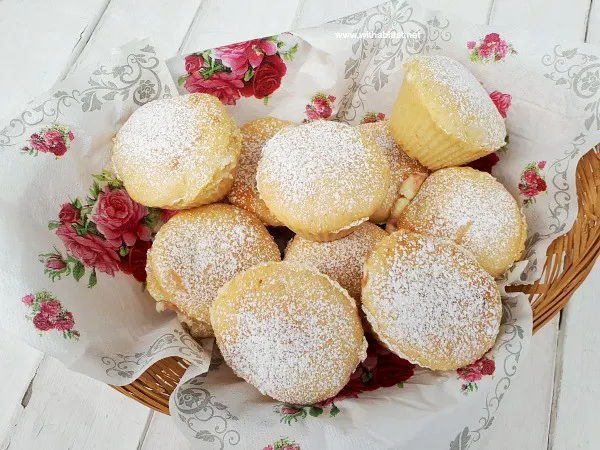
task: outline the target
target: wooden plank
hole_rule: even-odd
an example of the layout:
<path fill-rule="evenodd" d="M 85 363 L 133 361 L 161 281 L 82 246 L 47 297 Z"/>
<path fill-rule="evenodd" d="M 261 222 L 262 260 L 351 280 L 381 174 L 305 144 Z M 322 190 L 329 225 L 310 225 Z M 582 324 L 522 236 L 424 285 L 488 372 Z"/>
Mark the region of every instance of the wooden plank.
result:
<path fill-rule="evenodd" d="M 592 44 L 596 45 L 600 45 L 600 2 L 596 2 L 592 1 L 591 4 L 586 31 L 586 42 Z"/>
<path fill-rule="evenodd" d="M 291 28 L 296 12 L 297 0 L 272 2 L 267 6 L 259 7 L 253 2 L 241 2 L 237 0 L 204 0 L 193 23 L 188 36 L 182 46 L 181 50 L 184 54 L 263 36 L 267 36 L 287 31 Z"/>
<path fill-rule="evenodd" d="M 13 338 L 9 338 L 2 336 L 0 340 L 0 372 L 1 376 L 0 389 L 0 431 L 0 448 L 6 448 L 7 444 L 5 440 L 23 410 L 27 405 L 31 397 L 30 384 L 35 375 L 43 356 L 42 353 Z"/>
<path fill-rule="evenodd" d="M 2 57 L 0 75 L 0 118 L 7 117 L 30 99 L 50 88 L 61 76 L 65 67 L 65 63 L 79 53 L 82 43 L 87 41 L 109 0 L 81 0 L 74 2 L 67 0 L 58 0 L 50 2 L 45 0 L 30 0 L 26 2 L 15 0 L 5 0 L 0 2 L 0 41 L 2 45 Z"/>
<path fill-rule="evenodd" d="M 543 450 L 547 448 L 552 403 L 554 374 L 556 359 L 556 348 L 558 332 L 558 318 L 555 318 L 533 337 L 531 347 L 522 364 L 520 371 L 505 397 L 489 433 L 485 438 L 478 448 L 489 450 L 523 449 L 532 450 Z"/>
<path fill-rule="evenodd" d="M 108 386 L 90 378 L 65 369 L 59 362 L 51 358 L 45 358 L 40 365 L 37 375 L 33 381 L 29 403 L 22 411 L 18 420 L 15 424 L 9 439 L 3 448 L 32 449 L 38 448 L 59 449 L 136 448 L 150 412 L 147 408 L 131 400 Z"/>
<path fill-rule="evenodd" d="M 160 1 L 146 1 L 142 4 L 125 0 L 112 0 L 95 29 L 87 45 L 78 59 L 76 65 L 72 70 L 86 61 L 101 60 L 102 56 L 110 53 L 112 49 L 117 48 L 132 40 L 147 37 L 157 46 L 163 58 L 168 58 L 177 53 L 202 3 L 202 0 L 179 0 L 175 3 Z"/>
<path fill-rule="evenodd" d="M 457 15 L 467 21 L 477 24 L 485 24 L 489 22 L 489 17 L 494 0 L 483 0 L 479 1 L 469 0 L 421 0 L 421 4 L 430 9 L 435 10 L 442 10 L 450 12 Z"/>
<path fill-rule="evenodd" d="M 160 413 L 154 412 L 151 419 L 149 427 L 144 438 L 140 443 L 139 450 L 163 450 L 169 448 L 180 450 L 192 450 L 192 445 L 176 427 L 175 423 L 171 417 Z"/>
<path fill-rule="evenodd" d="M 27 31 L 33 35 L 22 46 L 10 46 L 7 50 L 15 50 L 14 54 L 3 51 L 3 66 L 19 67 L 23 74 L 0 72 L 0 94 L 10 101 L 0 103 L 0 115 L 4 106 L 19 106 L 40 91 L 50 88 L 53 83 L 67 74 L 74 61 L 80 63 L 100 58 L 114 47 L 121 45 L 134 38 L 153 35 L 165 55 L 176 53 L 184 38 L 202 0 L 181 0 L 175 5 L 159 1 L 146 1 L 142 7 L 123 0 L 113 0 L 107 8 L 108 1 L 90 0 L 75 3 L 67 2 L 62 6 L 41 1 L 36 13 L 31 15 L 28 9 L 11 0 L 0 3 L 0 40 L 7 43 L 15 36 L 22 41 L 25 28 L 18 24 L 35 22 Z M 147 428 L 150 410 L 103 384 L 68 370 L 55 360 L 45 359 L 38 369 L 41 358 L 40 353 L 21 344 L 3 342 L 0 346 L 0 374 L 11 376 L 0 388 L 0 440 L 3 444 L 2 448 L 57 448 L 133 448 L 137 446 Z M 31 391 L 21 406 L 21 401 L 33 377 Z M 21 90 L 11 90 L 14 83 L 24 86 Z M 44 59 L 48 56 L 53 56 L 48 64 Z"/>
<path fill-rule="evenodd" d="M 561 355 L 557 372 L 555 391 L 555 408 L 552 422 L 549 447 L 556 449 L 597 449 L 600 444 L 600 427 L 598 427 L 598 406 L 600 402 L 600 388 L 597 375 L 600 371 L 600 359 L 597 352 L 600 347 L 600 334 L 598 326 L 598 317 L 600 317 L 600 305 L 598 292 L 600 291 L 600 261 L 598 261 L 586 280 L 569 302 L 563 312 L 559 341 Z"/>
<path fill-rule="evenodd" d="M 499 0 L 494 2 L 491 14 L 491 24 L 500 25 L 532 31 L 539 34 L 552 36 L 558 41 L 583 41 L 586 33 L 587 18 L 592 0 L 572 0 L 568 2 L 561 0 Z"/>

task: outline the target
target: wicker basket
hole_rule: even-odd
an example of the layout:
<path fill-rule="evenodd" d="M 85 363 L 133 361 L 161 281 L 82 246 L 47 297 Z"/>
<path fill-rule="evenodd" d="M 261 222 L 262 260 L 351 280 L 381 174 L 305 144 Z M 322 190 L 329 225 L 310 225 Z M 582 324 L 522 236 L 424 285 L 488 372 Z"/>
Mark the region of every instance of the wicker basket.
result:
<path fill-rule="evenodd" d="M 580 161 L 577 168 L 576 177 L 579 207 L 578 216 L 571 230 L 554 241 L 547 250 L 547 260 L 541 279 L 532 285 L 522 286 L 511 286 L 511 291 L 527 293 L 533 308 L 533 329 L 535 333 L 558 313 L 565 305 L 590 272 L 600 252 L 600 145 L 587 153 Z M 185 360 L 177 357 L 170 357 L 155 363 L 141 376 L 131 384 L 114 388 L 156 411 L 169 414 L 169 398 L 185 371 L 189 365 Z"/>

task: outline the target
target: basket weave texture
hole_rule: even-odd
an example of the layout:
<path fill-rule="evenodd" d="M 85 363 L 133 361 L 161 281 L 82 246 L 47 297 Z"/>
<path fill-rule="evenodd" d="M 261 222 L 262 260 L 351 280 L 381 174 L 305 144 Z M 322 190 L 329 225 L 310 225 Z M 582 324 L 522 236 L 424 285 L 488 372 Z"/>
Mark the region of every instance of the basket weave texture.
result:
<path fill-rule="evenodd" d="M 547 259 L 541 278 L 532 285 L 512 286 L 508 290 L 527 294 L 533 309 L 533 329 L 535 333 L 561 311 L 592 269 L 596 260 L 600 254 L 600 145 L 587 153 L 578 163 L 576 177 L 579 208 L 575 223 L 570 231 L 554 240 L 547 250 Z M 150 408 L 165 414 L 169 414 L 169 398 L 189 365 L 186 360 L 176 357 L 170 357 L 157 362 L 131 384 L 124 386 L 112 386 L 117 390 Z"/>

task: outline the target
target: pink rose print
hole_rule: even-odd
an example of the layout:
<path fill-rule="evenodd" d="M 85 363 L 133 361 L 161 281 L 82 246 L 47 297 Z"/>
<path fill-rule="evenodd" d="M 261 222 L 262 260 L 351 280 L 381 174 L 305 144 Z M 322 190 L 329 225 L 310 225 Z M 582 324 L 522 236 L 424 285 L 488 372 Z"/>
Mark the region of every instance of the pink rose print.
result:
<path fill-rule="evenodd" d="M 70 203 L 64 203 L 61 207 L 61 209 L 58 216 L 61 223 L 65 224 L 69 224 L 78 222 L 80 217 L 79 216 L 79 210 L 74 206 Z"/>
<path fill-rule="evenodd" d="M 163 210 L 140 205 L 131 198 L 124 188 L 123 183 L 106 170 L 101 174 L 93 175 L 95 180 L 84 202 L 79 199 L 63 204 L 58 214 L 58 220 L 49 222 L 48 227 L 55 232 L 66 248 L 66 254 L 55 247 L 52 252 L 39 254 L 39 259 L 44 265 L 44 272 L 53 282 L 72 275 L 78 281 L 88 272 L 88 287 L 93 288 L 97 283 L 97 271 L 112 276 L 119 272 L 132 276 L 138 282 L 145 283 L 146 279 L 145 269 L 148 249 L 152 246 L 151 241 L 159 225 L 167 221 L 176 211 Z M 58 326 L 63 328 L 69 325 L 68 315 Z"/>
<path fill-rule="evenodd" d="M 512 44 L 502 39 L 498 33 L 489 33 L 482 40 L 476 41 L 468 41 L 466 45 L 467 49 L 471 51 L 470 58 L 471 61 L 480 63 L 497 62 L 501 61 L 509 55 L 514 55 L 518 52 L 513 48 Z"/>
<path fill-rule="evenodd" d="M 56 231 L 56 235 L 60 238 L 67 249 L 73 257 L 82 262 L 84 266 L 90 267 L 113 276 L 118 267 L 119 257 L 110 243 L 91 233 L 80 235 L 72 226 L 66 225 L 61 225 Z"/>
<path fill-rule="evenodd" d="M 70 143 L 75 139 L 73 132 L 63 126 L 56 124 L 51 126 L 31 135 L 29 139 L 29 146 L 22 147 L 22 152 L 30 155 L 37 156 L 39 152 L 54 154 L 56 158 L 64 155 L 70 147 Z"/>
<path fill-rule="evenodd" d="M 31 306 L 33 303 L 35 299 L 35 296 L 32 294 L 28 294 L 21 298 L 22 303 L 27 306 Z"/>
<path fill-rule="evenodd" d="M 505 118 L 507 117 L 507 111 L 511 104 L 512 96 L 508 94 L 504 94 L 496 90 L 489 94 L 489 95 L 502 117 Z"/>
<path fill-rule="evenodd" d="M 369 123 L 373 123 L 385 120 L 385 114 L 380 112 L 379 113 L 375 112 L 367 112 L 363 117 L 360 123 L 363 124 Z"/>
<path fill-rule="evenodd" d="M 35 328 L 40 332 L 46 332 L 52 330 L 56 330 L 62 333 L 63 338 L 78 340 L 80 336 L 80 332 L 74 329 L 75 323 L 73 314 L 65 309 L 61 304 L 59 300 L 55 299 L 52 294 L 47 291 L 43 291 L 35 294 L 27 294 L 21 300 L 31 311 L 27 318 L 32 321 Z"/>
<path fill-rule="evenodd" d="M 308 416 L 318 417 L 324 412 L 324 408 L 330 407 L 329 416 L 334 417 L 341 412 L 335 402 L 350 398 L 357 398 L 362 393 L 376 390 L 380 388 L 396 386 L 402 388 L 404 382 L 412 377 L 414 373 L 414 365 L 392 353 L 379 344 L 374 338 L 367 334 L 366 337 L 368 342 L 367 357 L 357 368 L 346 385 L 336 396 L 311 406 L 282 404 L 275 407 L 275 412 L 282 416 L 280 421 L 289 425 Z"/>
<path fill-rule="evenodd" d="M 91 217 L 95 224 L 98 230 L 114 248 L 120 248 L 123 242 L 128 246 L 132 246 L 138 238 L 144 241 L 150 240 L 151 233 L 149 227 L 141 220 L 147 215 L 148 211 L 147 207 L 141 205 L 133 200 L 125 190 L 112 190 L 107 186 L 99 196 L 96 205 L 96 211 Z"/>
<path fill-rule="evenodd" d="M 333 105 L 336 99 L 336 97 L 332 95 L 328 95 L 324 93 L 317 93 L 311 98 L 311 102 L 305 106 L 305 113 L 307 118 L 303 120 L 303 124 L 313 120 L 324 119 L 330 118 L 333 112 Z"/>
<path fill-rule="evenodd" d="M 471 392 L 478 391 L 478 386 L 476 382 L 482 380 L 484 376 L 490 376 L 494 374 L 495 370 L 495 361 L 485 356 L 466 367 L 458 369 L 457 372 L 458 378 L 468 382 L 461 385 L 461 391 L 466 395 Z"/>
<path fill-rule="evenodd" d="M 223 64 L 229 67 L 234 71 L 238 71 L 243 68 L 242 73 L 246 72 L 248 68 L 248 64 L 253 68 L 259 67 L 265 55 L 275 55 L 277 52 L 277 45 L 275 42 L 263 39 L 259 39 L 220 47 L 213 50 L 216 58 L 221 60 Z"/>
<path fill-rule="evenodd" d="M 542 172 L 546 165 L 546 161 L 541 161 L 537 163 L 533 162 L 526 165 L 521 174 L 520 184 L 518 185 L 520 193 L 524 198 L 523 201 L 523 205 L 527 207 L 531 206 L 535 202 L 538 195 L 547 191 L 547 184 Z"/>
<path fill-rule="evenodd" d="M 286 439 L 280 439 L 272 444 L 264 447 L 263 450 L 301 450 L 301 447 L 294 441 Z"/>
<path fill-rule="evenodd" d="M 184 86 L 189 92 L 210 94 L 218 98 L 224 105 L 235 105 L 240 96 L 240 91 L 244 86 L 241 75 L 230 72 L 215 72 L 210 78 L 206 78 L 198 71 L 186 78 Z"/>
<path fill-rule="evenodd" d="M 229 45 L 186 56 L 185 61 L 186 75 L 179 78 L 179 84 L 184 86 L 187 91 L 207 93 L 218 97 L 224 104 L 233 105 L 242 97 L 252 97 L 263 100 L 266 105 L 270 96 L 280 87 L 281 82 L 287 71 L 285 60 L 292 61 L 298 48 L 297 42 L 289 39 L 290 34 L 283 34 Z"/>

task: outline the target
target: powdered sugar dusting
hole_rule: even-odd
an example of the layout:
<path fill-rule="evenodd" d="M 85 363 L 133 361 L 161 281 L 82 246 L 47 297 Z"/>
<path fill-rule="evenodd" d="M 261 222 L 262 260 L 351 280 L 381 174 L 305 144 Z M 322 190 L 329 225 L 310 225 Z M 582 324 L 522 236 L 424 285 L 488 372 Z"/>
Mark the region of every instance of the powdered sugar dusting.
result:
<path fill-rule="evenodd" d="M 429 173 L 428 169 L 423 166 L 415 159 L 410 158 L 398 145 L 391 134 L 389 120 L 358 125 L 360 129 L 373 139 L 385 155 L 390 167 L 390 184 L 386 198 L 383 203 L 374 215 L 377 220 L 372 221 L 385 222 L 390 213 L 392 207 L 395 202 L 400 196 L 400 189 L 403 183 L 410 174 L 414 173 L 425 174 Z"/>
<path fill-rule="evenodd" d="M 524 223 L 517 202 L 506 189 L 489 174 L 469 168 L 447 168 L 433 173 L 422 185 L 420 190 L 411 203 L 404 211 L 398 223 L 399 227 L 450 239 L 468 249 L 488 271 L 494 269 L 492 275 L 499 276 L 520 256 L 525 241 Z"/>
<path fill-rule="evenodd" d="M 297 235 L 288 245 L 284 260 L 311 266 L 338 282 L 355 299 L 360 300 L 362 272 L 364 261 L 378 241 L 388 235 L 385 231 L 371 223 L 363 223 L 349 236 L 330 242 L 314 242 Z"/>
<path fill-rule="evenodd" d="M 325 227 L 338 217 L 343 217 L 349 223 L 369 216 L 381 203 L 389 182 L 389 170 L 382 152 L 373 145 L 366 145 L 359 131 L 341 123 L 320 120 L 284 130 L 266 143 L 257 173 L 258 188 L 263 199 L 273 212 L 278 206 L 301 222 L 310 222 L 316 228 Z"/>
<path fill-rule="evenodd" d="M 475 143 L 483 148 L 488 148 L 494 150 L 504 145 L 506 130 L 503 119 L 487 93 L 475 77 L 467 68 L 457 61 L 449 57 L 437 55 L 414 57 L 408 65 L 406 78 L 412 80 L 415 75 L 411 68 L 420 67 L 418 82 L 422 89 L 434 93 L 434 103 L 441 108 L 440 112 L 445 116 L 444 123 L 453 123 L 452 129 L 447 131 L 462 139 L 466 139 L 470 129 L 474 128 L 481 132 L 477 134 L 480 141 Z"/>
<path fill-rule="evenodd" d="M 269 117 L 255 120 L 241 127 L 242 140 L 242 150 L 240 156 L 236 177 L 232 188 L 228 195 L 229 201 L 233 204 L 243 207 L 252 206 L 251 212 L 260 213 L 258 203 L 262 203 L 263 208 L 267 208 L 259 197 L 258 190 L 256 186 L 256 177 L 257 167 L 262 154 L 262 149 L 266 142 L 283 128 L 294 125 L 290 122 Z"/>
<path fill-rule="evenodd" d="M 397 350 L 426 367 L 433 365 L 440 369 L 456 368 L 473 362 L 492 346 L 499 329 L 501 314 L 501 303 L 498 289 L 492 278 L 468 255 L 451 242 L 403 231 L 399 231 L 384 239 L 367 263 L 366 268 L 367 283 L 363 292 L 363 308 L 375 332 L 385 341 L 392 351 Z"/>
<path fill-rule="evenodd" d="M 356 366 L 366 355 L 366 342 L 362 334 L 360 323 L 354 301 L 335 283 L 312 269 L 293 264 L 268 264 L 250 269 L 221 290 L 211 315 L 215 321 L 218 342 L 224 358 L 237 374 L 259 389 L 263 393 L 281 401 L 297 404 L 311 404 L 335 395 L 345 385 Z M 234 297 L 233 303 L 225 300 Z"/>
<path fill-rule="evenodd" d="M 175 304 L 179 310 L 193 319 L 208 322 L 209 308 L 217 294 L 218 289 L 240 272 L 258 264 L 268 261 L 278 261 L 280 257 L 277 246 L 262 224 L 248 212 L 229 205 L 215 204 L 177 214 L 159 231 L 151 250 L 151 261 L 150 274 L 159 281 L 161 287 L 173 296 L 168 300 Z"/>
<path fill-rule="evenodd" d="M 218 152 L 223 144 L 228 145 L 227 133 L 235 132 L 229 125 L 230 118 L 222 118 L 226 112 L 219 102 L 209 95 L 193 94 L 150 102 L 139 108 L 120 129 L 116 137 L 113 152 L 113 162 L 118 172 L 124 176 L 127 185 L 127 173 L 132 172 L 142 174 L 148 189 L 162 189 L 166 175 L 185 177 L 187 172 L 192 171 L 195 179 L 200 180 L 200 186 L 210 183 L 217 171 L 235 162 L 236 158 L 229 151 Z"/>

